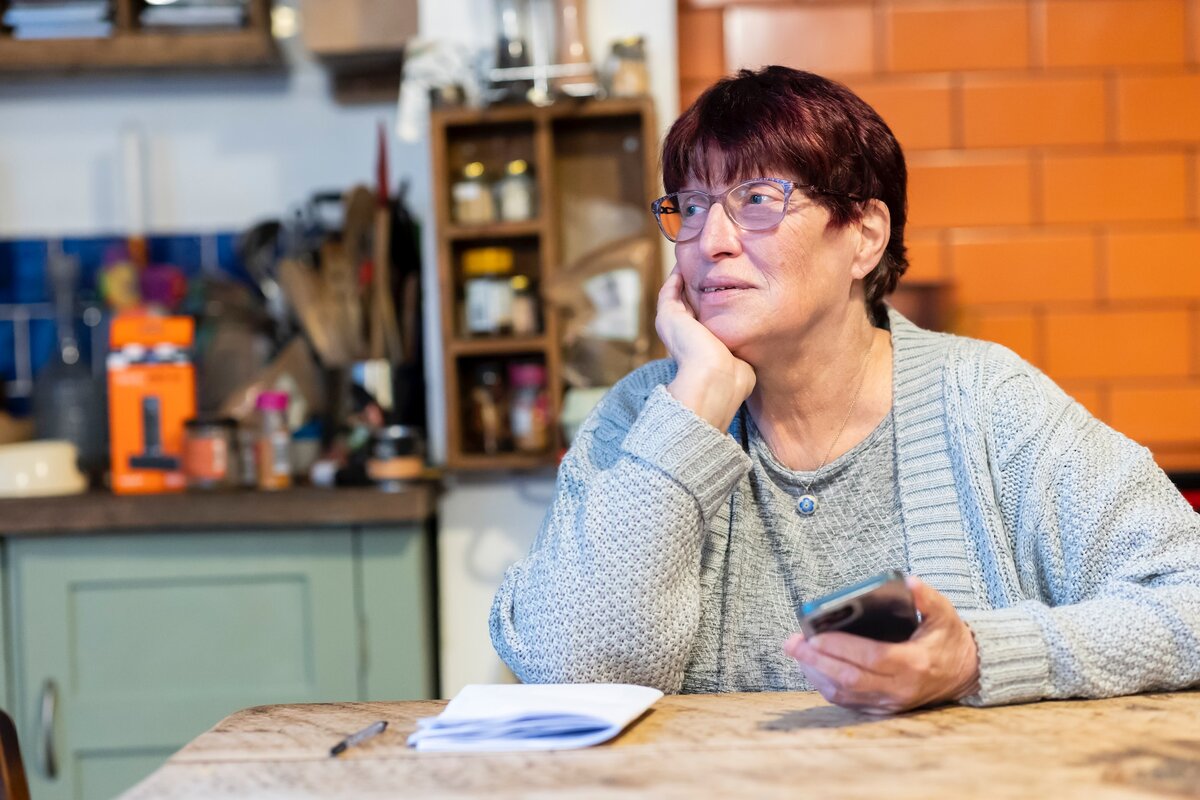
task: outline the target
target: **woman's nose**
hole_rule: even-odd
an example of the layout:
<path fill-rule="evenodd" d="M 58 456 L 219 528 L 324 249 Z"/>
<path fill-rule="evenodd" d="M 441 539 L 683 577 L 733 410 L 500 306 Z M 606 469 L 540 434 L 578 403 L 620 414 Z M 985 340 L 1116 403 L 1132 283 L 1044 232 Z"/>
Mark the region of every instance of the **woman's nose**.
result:
<path fill-rule="evenodd" d="M 700 243 L 703 253 L 711 260 L 736 254 L 740 249 L 739 229 L 726 212 L 722 203 L 716 203 L 711 206 L 700 235 Z"/>

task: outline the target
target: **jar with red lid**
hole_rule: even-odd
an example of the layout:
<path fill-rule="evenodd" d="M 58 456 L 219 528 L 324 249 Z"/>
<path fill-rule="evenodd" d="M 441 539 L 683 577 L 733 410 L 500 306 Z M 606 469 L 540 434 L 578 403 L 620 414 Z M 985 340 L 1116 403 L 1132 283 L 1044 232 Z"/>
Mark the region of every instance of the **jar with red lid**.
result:
<path fill-rule="evenodd" d="M 523 452 L 545 452 L 549 447 L 549 403 L 546 390 L 546 370 L 544 365 L 536 362 L 514 362 L 509 365 L 510 403 L 510 424 L 514 449 Z"/>

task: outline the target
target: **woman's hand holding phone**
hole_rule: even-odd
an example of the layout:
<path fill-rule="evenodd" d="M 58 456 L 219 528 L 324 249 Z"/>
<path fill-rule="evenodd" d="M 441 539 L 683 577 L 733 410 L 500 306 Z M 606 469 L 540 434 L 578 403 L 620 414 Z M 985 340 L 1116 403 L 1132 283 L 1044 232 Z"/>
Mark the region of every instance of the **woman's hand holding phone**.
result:
<path fill-rule="evenodd" d="M 752 366 L 733 355 L 727 347 L 699 321 L 686 299 L 682 275 L 677 265 L 671 272 L 659 293 L 657 304 L 656 331 L 679 368 L 676 376 L 666 390 L 681 403 L 720 430 L 726 431 L 738 409 L 754 389 L 756 377 Z"/>
<path fill-rule="evenodd" d="M 956 701 L 977 691 L 979 677 L 978 654 L 972 633 L 947 598 L 917 578 L 909 577 L 907 582 L 922 618 L 920 626 L 908 641 L 892 644 L 840 632 L 821 633 L 808 640 L 801 634 L 790 636 L 783 649 L 796 661 L 814 688 L 831 703 L 873 714 L 892 714 L 923 706 Z"/>

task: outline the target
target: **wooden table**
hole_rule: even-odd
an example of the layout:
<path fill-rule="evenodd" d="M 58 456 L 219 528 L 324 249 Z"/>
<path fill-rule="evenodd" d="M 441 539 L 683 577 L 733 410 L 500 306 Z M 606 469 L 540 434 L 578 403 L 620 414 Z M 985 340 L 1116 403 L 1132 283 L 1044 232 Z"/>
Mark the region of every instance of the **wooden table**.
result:
<path fill-rule="evenodd" d="M 445 701 L 267 706 L 237 712 L 175 754 L 166 765 L 123 796 L 125 800 L 192 798 L 410 797 L 501 798 L 821 798 L 1051 798 L 1200 797 L 1200 691 L 982 709 L 951 707 L 890 718 L 872 717 L 830 706 L 814 693 L 784 693 L 667 696 L 614 742 L 585 750 L 481 755 L 418 753 L 404 746 L 417 718 L 438 713 Z M 387 732 L 335 759 L 327 756 L 330 745 L 379 718 L 391 722 Z"/>

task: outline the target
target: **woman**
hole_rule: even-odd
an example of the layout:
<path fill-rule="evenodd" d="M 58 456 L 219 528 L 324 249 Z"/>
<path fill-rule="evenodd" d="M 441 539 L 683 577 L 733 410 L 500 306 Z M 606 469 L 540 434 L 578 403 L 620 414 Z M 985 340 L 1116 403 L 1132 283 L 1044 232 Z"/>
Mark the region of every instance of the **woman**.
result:
<path fill-rule="evenodd" d="M 619 681 L 687 692 L 815 689 L 832 702 L 881 714 L 953 700 L 985 705 L 1063 697 L 1094 697 L 1187 686 L 1200 680 L 1200 516 L 1193 512 L 1143 448 L 1099 422 L 1032 366 L 998 345 L 921 330 L 882 303 L 905 269 L 906 168 L 895 137 L 870 107 L 840 85 L 808 73 L 774 67 L 725 79 L 704 93 L 669 131 L 662 156 L 666 196 L 653 205 L 664 234 L 675 242 L 677 264 L 659 294 L 657 329 L 671 356 L 628 375 L 598 404 L 562 464 L 554 502 L 529 556 L 509 570 L 492 606 L 491 629 L 495 649 L 526 682 Z M 796 633 L 801 603 L 886 569 L 906 570 L 923 622 L 909 642 L 889 645 L 838 632 L 806 639 Z"/>

